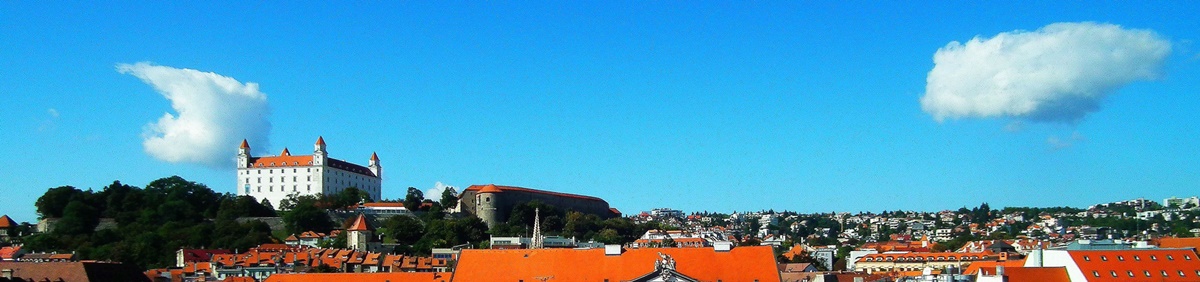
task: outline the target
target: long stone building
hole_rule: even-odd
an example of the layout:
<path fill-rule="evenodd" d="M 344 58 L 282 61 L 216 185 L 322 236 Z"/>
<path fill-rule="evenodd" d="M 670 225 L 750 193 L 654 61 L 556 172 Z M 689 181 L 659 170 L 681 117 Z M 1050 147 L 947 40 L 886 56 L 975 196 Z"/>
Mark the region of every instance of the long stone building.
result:
<path fill-rule="evenodd" d="M 490 228 L 499 222 L 505 222 L 514 206 L 534 200 L 566 210 L 572 210 L 584 213 L 593 214 L 605 219 L 620 216 L 620 212 L 610 207 L 608 203 L 602 199 L 595 197 L 547 191 L 518 187 L 489 184 L 485 185 L 473 185 L 464 190 L 459 196 L 460 210 L 481 218 Z"/>

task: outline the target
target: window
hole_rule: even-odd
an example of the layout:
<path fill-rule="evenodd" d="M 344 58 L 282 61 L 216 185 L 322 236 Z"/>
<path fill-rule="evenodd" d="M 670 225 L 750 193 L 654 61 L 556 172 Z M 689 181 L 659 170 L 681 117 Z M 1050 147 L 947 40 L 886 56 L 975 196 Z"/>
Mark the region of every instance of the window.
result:
<path fill-rule="evenodd" d="M 1118 277 L 1118 275 L 1116 271 L 1114 270 L 1115 271 L 1110 271 L 1110 275 L 1115 278 L 1116 277 Z"/>
<path fill-rule="evenodd" d="M 1098 271 L 1093 271 L 1093 276 L 1096 277 L 1100 277 L 1100 275 Z"/>
<path fill-rule="evenodd" d="M 1134 275 L 1133 271 L 1130 270 L 1128 271 L 1127 272 L 1128 277 L 1132 277 L 1130 278 L 1134 277 Z"/>
<path fill-rule="evenodd" d="M 1100 257 L 1102 261 L 1108 261 L 1107 257 L 1102 255 Z"/>
<path fill-rule="evenodd" d="M 1161 270 L 1161 273 L 1162 277 L 1167 277 L 1169 276 L 1166 270 Z"/>
<path fill-rule="evenodd" d="M 1090 257 L 1086 256 L 1083 256 L 1084 260 L 1086 261 L 1090 261 Z"/>
<path fill-rule="evenodd" d="M 1132 257 L 1136 260 L 1134 261 L 1138 261 L 1142 260 L 1140 258 L 1140 256 L 1135 255 Z"/>
<path fill-rule="evenodd" d="M 1157 257 L 1154 255 L 1150 255 L 1150 259 L 1154 261 L 1157 261 Z"/>
<path fill-rule="evenodd" d="M 1184 272 L 1185 271 L 1179 270 L 1178 269 L 1178 274 L 1180 277 L 1184 277 L 1186 276 Z"/>
<path fill-rule="evenodd" d="M 1124 257 L 1122 256 L 1117 256 L 1118 260 L 1121 261 L 1125 261 Z"/>
<path fill-rule="evenodd" d="M 1172 255 L 1166 255 L 1166 257 L 1168 260 L 1172 260 L 1174 259 Z"/>
<path fill-rule="evenodd" d="M 1192 260 L 1191 256 L 1189 255 L 1184 255 L 1185 260 Z"/>
<path fill-rule="evenodd" d="M 1144 270 L 1144 275 L 1147 277 L 1151 277 L 1151 274 L 1148 270 Z"/>
<path fill-rule="evenodd" d="M 257 186 L 257 192 L 260 192 L 261 194 L 261 186 Z"/>

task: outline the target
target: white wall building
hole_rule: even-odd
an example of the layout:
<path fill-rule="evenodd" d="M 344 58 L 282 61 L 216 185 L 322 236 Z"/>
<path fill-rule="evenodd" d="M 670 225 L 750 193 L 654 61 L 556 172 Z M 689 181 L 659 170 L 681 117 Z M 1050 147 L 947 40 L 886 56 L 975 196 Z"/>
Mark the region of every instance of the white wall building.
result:
<path fill-rule="evenodd" d="M 373 153 L 367 167 L 341 160 L 328 157 L 323 137 L 319 137 L 314 147 L 313 155 L 291 155 L 286 147 L 278 156 L 252 157 L 250 151 L 250 146 L 244 139 L 238 151 L 237 187 L 238 195 L 248 195 L 260 200 L 267 199 L 273 206 L 278 208 L 282 200 L 293 194 L 305 195 L 336 194 L 352 186 L 368 193 L 373 200 L 377 201 L 381 199 L 381 175 L 382 171 L 377 155 Z"/>

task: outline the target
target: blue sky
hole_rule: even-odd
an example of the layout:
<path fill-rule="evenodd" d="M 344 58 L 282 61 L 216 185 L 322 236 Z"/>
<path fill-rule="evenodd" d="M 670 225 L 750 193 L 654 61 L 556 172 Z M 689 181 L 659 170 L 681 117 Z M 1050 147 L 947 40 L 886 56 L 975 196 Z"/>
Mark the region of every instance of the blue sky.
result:
<path fill-rule="evenodd" d="M 626 214 L 663 206 L 692 211 L 796 210 L 804 212 L 948 209 L 988 202 L 993 206 L 1075 206 L 1140 197 L 1156 198 L 1199 195 L 1200 48 L 1197 44 L 1199 3 L 992 3 L 762 2 L 748 3 L 592 2 L 521 2 L 427 2 L 346 4 L 125 2 L 109 4 L 0 2 L 0 51 L 1 133 L 0 212 L 21 221 L 35 221 L 34 201 L 48 188 L 64 185 L 98 189 L 114 180 L 140 186 L 160 177 L 178 175 L 224 192 L 234 192 L 233 140 L 224 147 L 205 142 L 251 138 L 255 154 L 276 154 L 286 146 L 294 153 L 307 152 L 317 136 L 325 136 L 332 157 L 363 163 L 377 151 L 385 169 L 384 198 L 400 198 L 408 186 L 429 189 L 439 182 L 459 187 L 493 183 L 599 196 Z M 118 67 L 143 66 L 233 80 L 266 102 L 216 100 L 189 107 L 217 134 L 150 147 L 165 113 L 184 119 L 150 73 Z M 962 42 L 961 58 L 980 58 L 939 75 L 951 98 L 986 84 L 960 77 L 983 66 L 1007 70 L 1000 97 L 1021 101 L 1054 101 L 1076 118 L 1038 118 L 1058 107 L 1019 112 L 1017 106 L 981 101 L 941 119 L 925 103 L 936 54 L 954 41 Z M 1087 31 L 1057 49 L 1012 43 L 1056 38 L 1050 26 L 1059 23 L 1092 31 L 1106 28 L 1160 45 L 1128 40 L 1097 40 Z M 1093 59 L 1082 45 L 1119 52 L 1124 60 Z M 1074 70 L 1081 74 L 1061 79 L 1032 70 L 1047 70 Z M 1147 67 L 1153 75 L 1117 75 L 1134 65 Z M 989 42 L 1003 47 L 1000 55 L 980 53 Z M 1067 100 L 1064 93 L 1093 95 Z M 199 87 L 197 91 L 219 91 L 220 87 Z M 163 150 L 186 156 L 172 159 Z M 984 75 L 986 83 L 1001 76 Z"/>

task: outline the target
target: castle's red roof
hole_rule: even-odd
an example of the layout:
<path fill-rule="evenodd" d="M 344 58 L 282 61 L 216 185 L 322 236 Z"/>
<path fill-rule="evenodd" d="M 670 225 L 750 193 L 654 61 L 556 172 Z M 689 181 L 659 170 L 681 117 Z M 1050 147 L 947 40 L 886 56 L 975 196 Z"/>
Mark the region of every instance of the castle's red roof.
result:
<path fill-rule="evenodd" d="M 580 199 L 586 200 L 603 201 L 602 199 L 595 197 L 573 194 L 555 192 L 512 186 L 502 186 L 491 184 L 485 185 L 472 185 L 463 191 L 474 191 L 477 193 L 491 193 L 513 191 L 536 193 L 556 196 Z"/>

